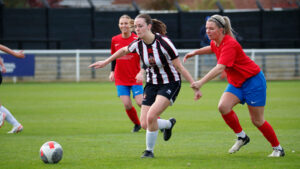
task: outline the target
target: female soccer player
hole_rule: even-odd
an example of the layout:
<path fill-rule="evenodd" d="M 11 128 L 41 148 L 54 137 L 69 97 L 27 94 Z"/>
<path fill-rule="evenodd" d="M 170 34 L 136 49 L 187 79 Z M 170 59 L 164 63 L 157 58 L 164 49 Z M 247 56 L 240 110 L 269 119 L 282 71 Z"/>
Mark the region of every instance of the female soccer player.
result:
<path fill-rule="evenodd" d="M 139 56 L 135 53 L 130 53 L 126 55 L 113 61 L 111 65 L 111 72 L 109 78 L 111 81 L 115 81 L 115 84 L 117 88 L 117 92 L 123 104 L 124 104 L 125 110 L 128 116 L 134 124 L 134 128 L 133 128 L 132 132 L 137 132 L 141 129 L 141 125 L 135 108 L 132 104 L 130 97 L 130 91 L 132 91 L 133 96 L 138 106 L 141 106 L 143 97 L 142 98 L 143 90 L 143 86 L 142 82 L 143 78 L 143 69 L 140 68 L 140 60 Z M 133 21 L 130 16 L 126 15 L 122 15 L 119 20 L 119 26 L 121 34 L 117 35 L 112 38 L 111 47 L 111 54 L 113 54 L 117 51 L 125 46 L 127 46 L 133 41 L 137 39 L 137 35 L 133 33 Z"/>
<path fill-rule="evenodd" d="M 271 144 L 273 148 L 273 152 L 268 157 L 280 157 L 285 155 L 283 148 L 280 145 L 276 135 L 272 127 L 264 118 L 264 108 L 266 101 L 266 81 L 263 73 L 257 64 L 253 61 L 244 53 L 242 48 L 233 35 L 230 21 L 227 16 L 213 15 L 206 23 L 206 31 L 211 41 L 210 46 L 204 47 L 186 54 L 183 61 L 195 55 L 216 53 L 217 65 L 212 69 L 200 80 L 192 84 L 193 88 L 199 89 L 206 83 L 222 73 L 224 69 L 227 74 L 227 78 L 229 83 L 219 102 L 218 108 L 227 125 L 235 132 L 238 138 L 235 144 L 229 149 L 229 153 L 235 153 L 243 146 L 247 144 L 250 140 L 243 130 L 240 124 L 237 116 L 233 110 L 233 107 L 239 103 L 243 104 L 247 103 L 252 122 L 261 132 Z"/>
<path fill-rule="evenodd" d="M 147 82 L 144 88 L 144 96 L 141 108 L 141 125 L 146 131 L 146 149 L 141 157 L 144 158 L 153 158 L 154 156 L 153 152 L 158 133 L 158 129 L 164 129 L 164 140 L 167 141 L 171 138 L 172 130 L 176 122 L 175 118 L 170 118 L 169 120 L 159 119 L 158 118 L 163 111 L 165 111 L 168 106 L 173 104 L 181 88 L 181 73 L 191 85 L 194 81 L 189 73 L 180 62 L 177 50 L 169 39 L 164 36 L 166 32 L 166 25 L 159 20 L 153 19 L 147 14 L 141 14 L 136 17 L 134 22 L 135 30 L 139 38 L 131 43 L 130 45 L 122 48 L 110 57 L 103 61 L 99 61 L 90 65 L 89 67 L 102 68 L 114 60 L 131 52 L 134 53 L 138 53 L 142 60 L 143 64 L 147 66 L 146 70 Z M 195 100 L 199 99 L 201 96 L 199 89 L 193 89 L 195 93 Z"/>
<path fill-rule="evenodd" d="M 17 133 L 22 131 L 23 130 L 23 126 L 18 122 L 8 109 L 6 109 L 0 102 L 0 129 L 4 123 L 4 119 L 5 120 L 11 124 L 13 125 L 13 126 L 12 130 L 7 133 Z M 18 58 L 24 58 L 25 56 L 23 53 L 23 51 L 17 52 L 12 51 L 12 50 L 7 47 L 3 45 L 0 45 L 0 50 L 14 56 Z M 6 68 L 5 67 L 2 59 L 0 57 L 0 65 L 2 69 L 0 72 L 0 86 L 2 82 L 2 73 L 4 73 L 6 72 Z"/>

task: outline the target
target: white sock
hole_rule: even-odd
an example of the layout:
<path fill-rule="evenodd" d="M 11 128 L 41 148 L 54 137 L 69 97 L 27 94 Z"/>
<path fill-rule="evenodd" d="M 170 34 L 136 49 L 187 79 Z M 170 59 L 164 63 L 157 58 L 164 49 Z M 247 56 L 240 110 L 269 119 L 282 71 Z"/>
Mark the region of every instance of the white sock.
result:
<path fill-rule="evenodd" d="M 3 106 L 1 106 L 0 109 L 0 111 L 4 112 L 6 115 L 5 121 L 6 119 L 6 121 L 14 126 L 17 126 L 21 124 L 14 118 L 14 117 L 10 112 L 10 111 Z"/>
<path fill-rule="evenodd" d="M 278 150 L 282 150 L 282 147 L 279 145 L 275 147 L 273 147 L 273 149 Z"/>
<path fill-rule="evenodd" d="M 158 130 L 156 131 L 149 131 L 147 128 L 146 135 L 146 146 L 147 146 L 146 150 L 151 151 L 153 152 L 155 144 L 158 134 Z"/>
<path fill-rule="evenodd" d="M 236 133 L 237 137 L 245 138 L 246 136 L 245 132 L 243 130 L 239 133 Z"/>
<path fill-rule="evenodd" d="M 158 128 L 161 129 L 170 129 L 172 124 L 171 124 L 170 120 L 160 119 L 157 120 L 158 126 Z"/>

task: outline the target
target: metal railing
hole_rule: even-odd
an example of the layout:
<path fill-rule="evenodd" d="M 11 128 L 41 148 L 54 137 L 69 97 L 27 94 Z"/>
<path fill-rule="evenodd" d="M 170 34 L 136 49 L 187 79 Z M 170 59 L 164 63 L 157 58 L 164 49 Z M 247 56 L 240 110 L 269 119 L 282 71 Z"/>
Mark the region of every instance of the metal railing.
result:
<path fill-rule="evenodd" d="M 110 69 L 109 65 L 102 69 L 97 70 L 88 68 L 88 65 L 96 61 L 105 59 L 110 56 L 110 50 L 76 50 L 24 50 L 25 54 L 35 54 L 35 77 L 19 77 L 20 80 L 29 81 L 74 81 L 78 82 L 83 81 L 91 81 L 95 80 L 100 81 L 108 81 Z M 245 53 L 258 64 L 266 75 L 267 80 L 291 80 L 300 79 L 299 67 L 300 61 L 300 49 L 244 49 Z M 216 65 L 216 57 L 213 55 L 198 55 L 186 61 L 184 65 L 193 76 L 196 79 L 203 77 L 208 71 Z M 184 55 L 195 49 L 179 49 L 178 51 L 181 59 L 182 59 Z M 8 76 L 3 80 L 11 80 Z"/>

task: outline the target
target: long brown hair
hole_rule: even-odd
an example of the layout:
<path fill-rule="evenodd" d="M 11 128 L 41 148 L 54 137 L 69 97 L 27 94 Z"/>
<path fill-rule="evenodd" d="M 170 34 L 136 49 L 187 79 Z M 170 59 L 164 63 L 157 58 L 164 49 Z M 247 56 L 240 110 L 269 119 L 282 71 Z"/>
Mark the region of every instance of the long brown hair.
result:
<path fill-rule="evenodd" d="M 162 35 L 165 35 L 167 33 L 166 28 L 167 30 L 167 26 L 161 21 L 157 19 L 153 19 L 149 16 L 151 15 L 145 14 L 140 14 L 135 18 L 143 18 L 148 26 L 150 24 L 152 25 L 151 30 L 154 33 L 158 33 Z"/>

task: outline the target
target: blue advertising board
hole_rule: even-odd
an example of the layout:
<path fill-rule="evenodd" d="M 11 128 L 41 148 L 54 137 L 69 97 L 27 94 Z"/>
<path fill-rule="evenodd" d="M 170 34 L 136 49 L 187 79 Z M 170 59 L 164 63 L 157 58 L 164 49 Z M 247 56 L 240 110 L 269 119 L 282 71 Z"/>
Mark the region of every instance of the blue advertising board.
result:
<path fill-rule="evenodd" d="M 19 58 L 17 58 L 8 54 L 5 54 L 1 53 L 0 56 L 3 59 L 5 68 L 6 68 L 6 73 L 2 73 L 3 76 L 34 76 L 35 68 L 35 55 L 31 54 L 25 54 L 25 58 L 21 59 Z"/>

